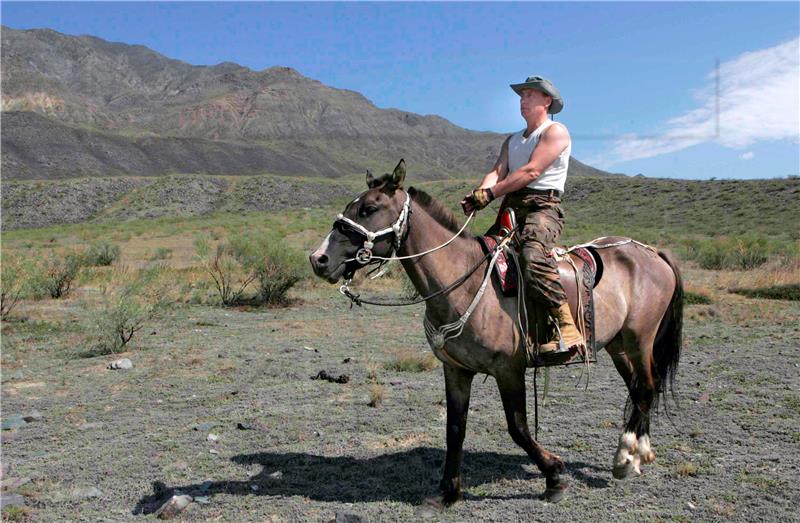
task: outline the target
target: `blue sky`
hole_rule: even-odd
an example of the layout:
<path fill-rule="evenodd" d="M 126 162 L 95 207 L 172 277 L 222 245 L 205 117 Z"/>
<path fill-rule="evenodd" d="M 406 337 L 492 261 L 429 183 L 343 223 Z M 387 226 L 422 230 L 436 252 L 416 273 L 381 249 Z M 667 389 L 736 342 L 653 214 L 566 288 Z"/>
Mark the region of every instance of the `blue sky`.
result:
<path fill-rule="evenodd" d="M 568 126 L 573 136 L 573 154 L 579 159 L 615 172 L 689 178 L 742 178 L 800 175 L 800 80 L 798 42 L 800 35 L 800 3 L 783 3 L 133 3 L 2 3 L 2 23 L 15 28 L 47 27 L 69 34 L 92 34 L 108 40 L 142 44 L 168 56 L 199 65 L 231 61 L 256 69 L 283 64 L 334 87 L 358 90 L 380 107 L 392 107 L 424 114 L 438 114 L 465 128 L 509 132 L 523 127 L 517 97 L 507 86 L 535 73 L 548 77 L 561 89 L 567 108 L 556 118 Z M 721 133 L 715 137 L 714 71 L 716 59 L 721 62 Z"/>

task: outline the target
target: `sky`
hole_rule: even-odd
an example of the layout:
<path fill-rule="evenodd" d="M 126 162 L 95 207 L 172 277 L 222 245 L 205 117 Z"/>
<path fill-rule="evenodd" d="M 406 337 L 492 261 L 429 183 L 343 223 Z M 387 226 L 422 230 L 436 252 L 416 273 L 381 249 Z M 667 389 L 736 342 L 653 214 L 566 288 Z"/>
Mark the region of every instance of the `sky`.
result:
<path fill-rule="evenodd" d="M 800 175 L 800 2 L 614 3 L 553 2 L 537 3 L 300 3 L 147 2 L 69 3 L 1 2 L 2 24 L 19 29 L 47 27 L 71 35 L 88 34 L 113 41 L 144 45 L 172 58 L 202 65 L 230 61 L 258 70 L 281 64 L 331 86 L 359 91 L 378 106 L 441 116 L 464 128 L 509 133 L 524 128 L 516 95 L 508 86 L 534 74 L 547 77 L 560 89 L 566 108 L 555 118 L 567 126 L 573 138 L 573 157 L 609 171 L 658 177 L 743 179 Z"/>

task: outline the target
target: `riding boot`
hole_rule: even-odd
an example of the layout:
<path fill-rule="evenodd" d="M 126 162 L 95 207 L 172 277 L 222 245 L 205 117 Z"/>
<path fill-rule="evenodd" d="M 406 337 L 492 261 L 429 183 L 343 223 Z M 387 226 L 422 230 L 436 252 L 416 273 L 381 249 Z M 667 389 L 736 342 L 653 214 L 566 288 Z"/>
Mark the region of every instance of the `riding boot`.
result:
<path fill-rule="evenodd" d="M 558 328 L 552 340 L 545 344 L 539 346 L 539 355 L 546 364 L 554 364 L 565 363 L 570 360 L 577 350 L 585 350 L 585 340 L 578 330 L 572 318 L 568 303 L 565 302 L 558 308 L 551 309 L 551 315 L 558 323 Z"/>

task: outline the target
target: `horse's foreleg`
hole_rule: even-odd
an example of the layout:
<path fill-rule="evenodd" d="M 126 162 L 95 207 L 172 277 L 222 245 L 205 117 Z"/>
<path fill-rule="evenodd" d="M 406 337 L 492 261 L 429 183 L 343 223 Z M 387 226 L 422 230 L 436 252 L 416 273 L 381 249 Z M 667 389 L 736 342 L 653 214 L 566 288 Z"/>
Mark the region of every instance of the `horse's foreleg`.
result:
<path fill-rule="evenodd" d="M 446 429 L 447 449 L 445 466 L 440 486 L 442 501 L 446 504 L 451 504 L 460 498 L 461 492 L 461 479 L 460 475 L 463 452 L 463 446 L 472 384 L 474 373 L 462 370 L 444 363 L 447 406 L 447 425 Z"/>
<path fill-rule="evenodd" d="M 557 502 L 562 498 L 566 489 L 566 484 L 560 476 L 564 469 L 564 464 L 561 458 L 549 452 L 531 437 L 528 426 L 526 408 L 526 392 L 523 372 L 517 376 L 506 378 L 498 378 L 498 383 L 504 407 L 509 432 L 514 442 L 525 450 L 546 478 L 546 489 L 543 497 L 548 501 Z"/>

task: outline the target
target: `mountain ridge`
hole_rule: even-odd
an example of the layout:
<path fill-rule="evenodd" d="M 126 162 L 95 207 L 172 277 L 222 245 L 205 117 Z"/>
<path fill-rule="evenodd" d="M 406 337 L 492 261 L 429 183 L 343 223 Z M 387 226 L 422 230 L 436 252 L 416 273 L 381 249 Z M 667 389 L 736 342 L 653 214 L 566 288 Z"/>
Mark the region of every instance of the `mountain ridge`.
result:
<path fill-rule="evenodd" d="M 7 179 L 60 179 L 85 176 L 132 175 L 150 176 L 184 172 L 226 175 L 269 173 L 279 175 L 338 177 L 365 171 L 385 169 L 403 157 L 428 179 L 477 177 L 491 168 L 506 134 L 462 129 L 439 115 L 422 115 L 394 108 L 380 108 L 358 91 L 330 87 L 287 66 L 274 66 L 257 71 L 229 61 L 213 65 L 195 65 L 163 55 L 143 45 L 107 41 L 91 35 L 71 36 L 49 29 L 16 30 L 2 25 L 2 96 L 4 121 L 2 166 Z M 607 174 L 574 160 L 570 170 L 572 176 Z"/>

